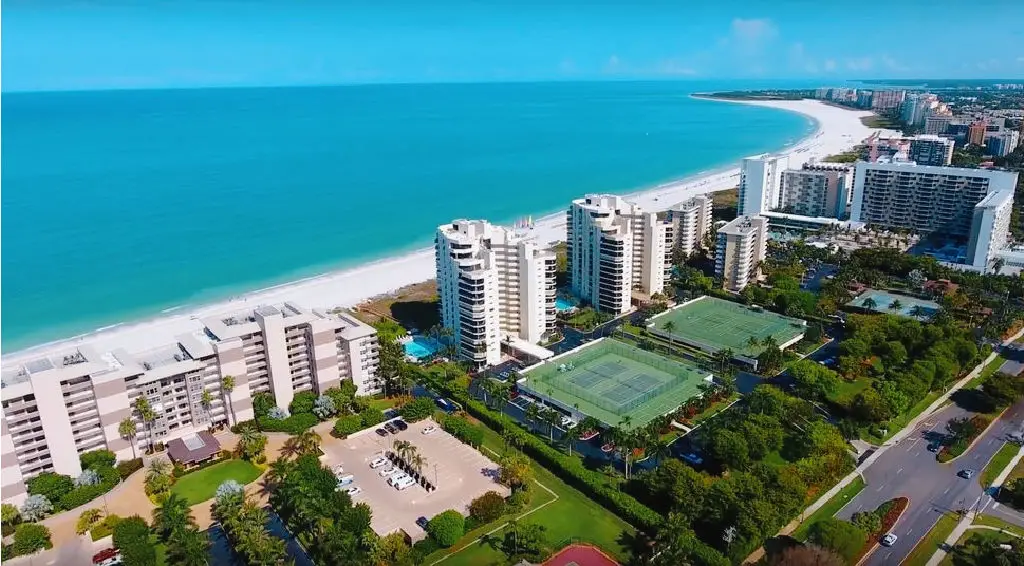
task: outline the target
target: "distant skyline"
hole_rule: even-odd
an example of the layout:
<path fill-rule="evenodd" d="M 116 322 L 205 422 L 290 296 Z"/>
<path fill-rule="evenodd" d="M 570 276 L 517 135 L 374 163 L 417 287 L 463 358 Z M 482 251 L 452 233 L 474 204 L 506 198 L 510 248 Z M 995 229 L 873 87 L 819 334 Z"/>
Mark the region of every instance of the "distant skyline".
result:
<path fill-rule="evenodd" d="M 471 2 L 290 2 L 285 0 L 141 2 L 117 1 L 7 0 L 2 10 L 2 90 L 14 91 L 263 86 L 404 82 L 648 79 L 789 79 L 826 84 L 855 79 L 890 78 L 1024 78 L 1024 25 L 1024 2 L 1013 0 L 970 2 L 904 1 L 875 6 L 802 0 L 690 3 L 675 1 L 624 2 L 536 1 L 475 3 Z"/>

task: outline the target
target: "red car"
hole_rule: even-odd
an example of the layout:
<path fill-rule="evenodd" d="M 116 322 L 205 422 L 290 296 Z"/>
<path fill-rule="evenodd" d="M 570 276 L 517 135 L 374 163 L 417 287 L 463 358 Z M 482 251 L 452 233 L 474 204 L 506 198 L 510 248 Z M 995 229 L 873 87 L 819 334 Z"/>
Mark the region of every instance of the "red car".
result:
<path fill-rule="evenodd" d="M 99 564 L 114 557 L 118 555 L 119 553 L 117 549 L 112 548 L 110 549 L 104 550 L 96 554 L 92 558 L 93 564 Z"/>

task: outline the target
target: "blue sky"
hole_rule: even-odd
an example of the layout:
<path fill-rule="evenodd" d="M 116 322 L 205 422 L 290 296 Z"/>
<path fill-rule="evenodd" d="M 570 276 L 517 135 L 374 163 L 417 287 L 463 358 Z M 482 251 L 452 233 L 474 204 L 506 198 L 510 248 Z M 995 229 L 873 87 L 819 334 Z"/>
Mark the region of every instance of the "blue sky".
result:
<path fill-rule="evenodd" d="M 908 0 L 878 4 L 821 0 L 693 1 L 546 1 L 436 2 L 248 0 L 106 1 L 6 0 L 2 12 L 2 87 L 3 91 L 398 82 L 608 79 L 807 79 L 825 84 L 855 78 L 1024 78 L 1024 1 Z"/>

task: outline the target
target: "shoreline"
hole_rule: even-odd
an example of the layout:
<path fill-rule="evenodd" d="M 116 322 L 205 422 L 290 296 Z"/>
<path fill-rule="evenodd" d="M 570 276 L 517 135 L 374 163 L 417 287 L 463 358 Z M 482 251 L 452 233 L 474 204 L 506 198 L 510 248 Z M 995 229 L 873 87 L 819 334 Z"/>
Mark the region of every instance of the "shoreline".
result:
<path fill-rule="evenodd" d="M 389 294 L 405 286 L 434 278 L 433 247 L 426 247 L 404 253 L 260 288 L 223 300 L 194 305 L 176 305 L 148 318 L 119 322 L 73 336 L 35 344 L 2 355 L 12 361 L 53 350 L 87 345 L 99 351 L 121 348 L 134 353 L 172 342 L 176 336 L 194 331 L 201 327 L 198 319 L 250 309 L 262 304 L 291 301 L 308 308 L 324 309 L 353 306 L 373 297 Z M 878 130 L 866 127 L 860 121 L 860 117 L 871 113 L 827 106 L 817 101 L 750 101 L 713 98 L 703 96 L 694 98 L 737 104 L 748 104 L 797 113 L 812 120 L 816 126 L 812 133 L 772 153 L 791 155 L 791 166 L 844 151 Z M 706 170 L 686 177 L 622 194 L 648 210 L 664 210 L 695 195 L 730 189 L 738 185 L 739 169 L 735 164 Z M 540 244 L 548 244 L 564 239 L 565 215 L 556 211 L 536 219 L 534 231 Z"/>

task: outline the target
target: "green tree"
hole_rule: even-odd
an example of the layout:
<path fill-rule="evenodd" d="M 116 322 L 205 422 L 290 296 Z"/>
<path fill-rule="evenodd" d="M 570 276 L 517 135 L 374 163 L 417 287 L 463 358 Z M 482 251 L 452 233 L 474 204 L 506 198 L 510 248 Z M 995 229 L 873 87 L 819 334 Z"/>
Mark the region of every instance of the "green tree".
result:
<path fill-rule="evenodd" d="M 533 472 L 528 459 L 524 455 L 513 453 L 509 453 L 500 458 L 499 463 L 499 473 L 498 482 L 514 490 L 526 487 L 533 476 Z"/>
<path fill-rule="evenodd" d="M 311 413 L 316 400 L 316 394 L 311 391 L 302 391 L 295 394 L 288 408 L 291 414 L 306 413 Z"/>
<path fill-rule="evenodd" d="M 150 530 L 144 519 L 136 515 L 122 519 L 113 527 L 113 545 L 120 550 L 125 566 L 156 566 L 156 555 L 155 550 L 149 539 Z"/>
<path fill-rule="evenodd" d="M 236 450 L 240 457 L 254 463 L 262 463 L 266 460 L 265 449 L 267 442 L 267 437 L 256 429 L 246 428 L 239 435 Z"/>
<path fill-rule="evenodd" d="M 447 510 L 430 519 L 427 525 L 426 529 L 429 534 L 439 546 L 446 548 L 450 547 L 456 543 L 464 534 L 464 518 L 458 511 L 452 510 Z"/>
<path fill-rule="evenodd" d="M 87 509 L 81 513 L 77 522 L 76 523 L 76 534 L 82 535 L 88 532 L 103 519 L 103 510 L 92 508 L 94 509 Z"/>
<path fill-rule="evenodd" d="M 1024 391 L 1024 382 L 1016 376 L 999 372 L 993 375 L 983 382 L 982 387 L 982 391 L 991 398 L 996 405 L 1000 407 L 1009 405 L 1019 399 Z"/>
<path fill-rule="evenodd" d="M 175 532 L 197 526 L 187 501 L 182 497 L 172 492 L 162 504 L 153 510 L 153 529 L 159 538 L 165 542 L 169 541 Z"/>
<path fill-rule="evenodd" d="M 2 506 L 2 525 L 12 527 L 21 521 L 21 517 L 18 508 L 11 504 L 4 503 Z M 4 531 L 6 534 L 6 529 Z"/>
<path fill-rule="evenodd" d="M 903 305 L 897 298 L 889 304 L 888 308 L 895 313 L 897 313 L 902 310 Z"/>
<path fill-rule="evenodd" d="M 746 439 L 740 434 L 731 430 L 722 428 L 712 433 L 710 444 L 710 452 L 717 462 L 727 468 L 735 470 L 745 470 L 750 464 L 750 450 Z"/>
<path fill-rule="evenodd" d="M 121 420 L 118 427 L 118 432 L 120 437 L 130 442 L 132 448 L 133 458 L 137 458 L 136 445 L 137 428 L 133 419 L 129 416 Z"/>
<path fill-rule="evenodd" d="M 548 543 L 546 537 L 546 528 L 540 525 L 529 523 L 524 523 L 514 520 L 509 522 L 505 529 L 501 547 L 503 552 L 508 558 L 510 563 L 517 563 L 524 561 L 533 564 L 539 564 L 545 560 L 548 554 Z"/>
<path fill-rule="evenodd" d="M 38 495 L 42 495 L 51 502 L 59 502 L 62 497 L 74 489 L 74 481 L 69 476 L 58 474 L 51 472 L 43 472 L 25 482 L 29 494 Z"/>
<path fill-rule="evenodd" d="M 817 545 L 834 551 L 850 563 L 857 557 L 865 544 L 867 536 L 864 531 L 852 524 L 832 517 L 813 523 L 808 533 L 808 540 Z"/>
<path fill-rule="evenodd" d="M 413 566 L 414 560 L 411 548 L 407 542 L 404 533 L 394 532 L 379 539 L 373 550 L 373 563 L 382 566 Z"/>
<path fill-rule="evenodd" d="M 149 448 L 148 449 L 149 454 L 153 452 L 153 435 L 151 430 L 151 426 L 157 415 L 152 408 L 148 400 L 145 396 L 139 396 L 134 403 L 134 407 L 140 418 L 143 422 L 146 428 L 147 438 Z"/>
<path fill-rule="evenodd" d="M 52 548 L 51 534 L 48 528 L 42 525 L 34 523 L 26 523 L 17 525 L 13 537 L 12 550 L 17 555 L 23 555 L 32 554 L 38 551 Z"/>
<path fill-rule="evenodd" d="M 307 454 L 319 455 L 322 442 L 321 438 L 314 430 L 306 430 L 296 435 L 292 436 L 287 439 L 283 445 L 282 450 L 282 456 L 286 458 L 292 457 L 296 457 Z"/>
<path fill-rule="evenodd" d="M 955 547 L 952 553 L 952 563 L 956 566 L 1024 566 L 1024 546 L 1019 543 L 1011 544 L 1009 550 L 1001 547 L 1002 540 L 992 537 L 972 536 L 961 545 Z"/>
<path fill-rule="evenodd" d="M 235 425 L 237 422 L 233 408 L 233 404 L 231 396 L 236 383 L 234 377 L 230 375 L 225 375 L 221 381 L 221 394 L 227 404 L 230 414 L 230 424 Z"/>
<path fill-rule="evenodd" d="M 861 306 L 865 309 L 870 310 L 874 310 L 878 305 L 876 300 L 871 297 L 869 297 L 862 301 Z"/>
<path fill-rule="evenodd" d="M 501 495 L 494 491 L 489 491 L 470 502 L 469 511 L 470 516 L 476 518 L 480 524 L 486 524 L 496 520 L 505 514 L 505 500 Z"/>
<path fill-rule="evenodd" d="M 171 537 L 167 545 L 167 554 L 170 563 L 176 566 L 209 566 L 209 557 L 210 541 L 206 532 L 199 531 L 197 527 L 176 530 Z"/>
<path fill-rule="evenodd" d="M 400 413 L 403 418 L 410 422 L 415 422 L 431 416 L 435 412 L 436 408 L 432 399 L 428 397 L 419 397 L 407 403 L 400 409 Z"/>
<path fill-rule="evenodd" d="M 839 385 L 839 377 L 835 372 L 815 362 L 806 359 L 790 364 L 789 373 L 793 378 L 797 393 L 802 397 L 814 400 L 823 400 L 834 394 Z"/>
<path fill-rule="evenodd" d="M 743 435 L 749 448 L 749 456 L 755 460 L 761 460 L 769 453 L 780 450 L 783 446 L 784 432 L 782 425 L 777 418 L 769 415 L 749 414 L 742 426 Z"/>

